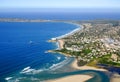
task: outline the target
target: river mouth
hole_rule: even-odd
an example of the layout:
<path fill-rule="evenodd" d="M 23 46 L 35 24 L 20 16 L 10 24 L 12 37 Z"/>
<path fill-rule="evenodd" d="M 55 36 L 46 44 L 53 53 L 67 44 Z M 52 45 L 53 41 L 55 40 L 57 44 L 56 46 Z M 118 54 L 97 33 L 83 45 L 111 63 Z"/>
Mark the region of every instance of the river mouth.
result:
<path fill-rule="evenodd" d="M 103 74 L 101 76 L 101 72 L 89 70 L 76 70 L 72 68 L 69 67 L 69 65 L 73 62 L 74 58 L 64 57 L 66 56 L 56 53 L 53 56 L 53 53 L 45 53 L 46 50 L 48 50 L 56 48 L 56 44 L 49 43 L 45 42 L 50 38 L 59 36 L 69 32 L 72 30 L 73 30 L 77 27 L 71 24 L 61 23 L 19 23 L 8 23 L 4 22 L 6 23 L 0 23 L 2 31 L 4 30 L 5 31 L 0 33 L 4 33 L 5 36 L 6 34 L 5 38 L 1 35 L 2 41 L 1 39 L 0 45 L 3 47 L 0 49 L 4 49 L 0 52 L 3 54 L 4 54 L 1 58 L 2 60 L 0 61 L 4 62 L 5 63 L 1 64 L 1 69 L 2 72 L 8 74 L 4 76 L 3 75 L 4 81 L 2 80 L 1 82 L 16 82 L 14 81 L 23 82 L 38 82 L 47 80 L 54 79 L 71 75 L 82 74 L 98 74 L 98 75 L 100 79 L 104 79 L 108 77 Z M 92 80 L 95 80 L 97 76 L 94 76 L 96 77 Z M 62 32 L 60 31 L 62 28 Z M 4 71 L 2 71 L 2 70 L 6 70 Z M 105 78 L 103 77 L 104 75 L 105 77 Z M 9 27 L 11 26 L 12 28 Z M 6 62 L 3 61 L 8 61 Z"/>
<path fill-rule="evenodd" d="M 24 82 L 28 81 L 31 82 L 35 81 L 33 82 L 45 82 L 47 81 L 56 79 L 61 78 L 68 76 L 77 75 L 89 75 L 94 77 L 86 82 L 97 82 L 95 81 L 101 82 L 106 81 L 104 82 L 109 82 L 109 78 L 105 73 L 101 71 L 89 70 L 78 70 L 71 67 L 72 62 L 74 62 L 75 58 L 69 58 L 65 60 L 63 60 L 65 61 L 60 63 L 59 65 L 59 63 L 55 66 L 54 64 L 51 68 L 51 71 L 49 67 L 49 69 L 40 70 L 42 69 L 35 70 L 35 69 L 30 69 L 30 67 L 25 68 L 18 74 L 12 77 L 9 77 L 5 78 L 8 82 L 12 82 L 16 81 Z M 31 72 L 29 71 L 31 70 Z"/>

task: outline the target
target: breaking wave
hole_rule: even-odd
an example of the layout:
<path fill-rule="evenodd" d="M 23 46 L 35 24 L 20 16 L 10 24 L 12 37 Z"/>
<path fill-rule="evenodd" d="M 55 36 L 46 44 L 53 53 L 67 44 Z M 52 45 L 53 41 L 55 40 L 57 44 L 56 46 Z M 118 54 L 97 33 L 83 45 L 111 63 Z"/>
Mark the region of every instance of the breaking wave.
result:
<path fill-rule="evenodd" d="M 48 69 L 51 70 L 55 70 L 60 68 L 64 66 L 71 61 L 71 58 L 69 58 L 65 57 L 65 60 L 59 63 L 55 64 L 54 64 Z M 58 58 L 59 60 L 59 57 Z"/>
<path fill-rule="evenodd" d="M 7 81 L 13 78 L 11 77 L 6 77 L 5 80 L 7 80 Z"/>
<path fill-rule="evenodd" d="M 52 70 L 52 71 L 57 69 L 60 68 L 65 65 L 72 60 L 69 58 L 65 57 L 65 61 L 64 59 L 63 61 L 59 63 L 53 64 L 48 68 L 38 69 L 34 69 L 29 66 L 24 68 L 20 73 L 21 74 L 34 74 L 32 75 L 36 74 L 40 74 L 39 73 L 44 71 L 48 71 Z M 62 57 L 57 57 L 58 60 L 62 59 L 60 58 Z"/>
<path fill-rule="evenodd" d="M 19 72 L 19 75 L 16 76 L 15 74 L 14 76 L 11 77 L 7 77 L 5 79 L 7 82 L 20 82 L 21 80 L 30 79 L 31 81 L 40 81 L 41 82 L 39 78 L 34 78 L 34 76 L 33 77 L 28 77 L 29 75 L 36 75 L 36 74 L 41 74 L 41 72 L 50 72 L 50 71 L 52 72 L 52 71 L 56 71 L 58 69 L 66 65 L 67 64 L 72 60 L 72 58 L 65 57 L 65 59 L 61 62 L 60 63 L 53 63 L 53 64 L 51 64 L 49 62 L 50 66 L 46 68 L 41 68 L 41 69 L 34 69 L 31 66 L 26 67 Z M 59 56 L 56 58 L 59 60 L 62 58 Z M 23 77 L 23 75 L 25 76 Z M 28 75 L 28 76 L 27 75 Z"/>
<path fill-rule="evenodd" d="M 62 57 L 57 57 L 58 60 L 62 59 L 60 58 Z"/>
<path fill-rule="evenodd" d="M 46 69 L 37 69 L 39 70 L 35 69 L 34 69 L 29 66 L 25 68 L 19 73 L 24 74 L 37 74 L 45 70 Z"/>

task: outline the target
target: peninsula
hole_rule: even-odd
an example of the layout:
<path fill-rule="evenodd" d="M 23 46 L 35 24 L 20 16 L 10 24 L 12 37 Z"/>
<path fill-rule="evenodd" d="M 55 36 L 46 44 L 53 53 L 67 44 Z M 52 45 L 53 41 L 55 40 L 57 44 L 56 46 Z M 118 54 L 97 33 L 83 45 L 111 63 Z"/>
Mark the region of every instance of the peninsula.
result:
<path fill-rule="evenodd" d="M 54 38 L 51 39 L 50 42 L 58 42 L 59 48 L 55 50 L 51 50 L 48 52 L 52 52 L 64 54 L 64 55 L 69 56 L 75 57 L 76 59 L 71 66 L 77 69 L 84 70 L 90 70 L 107 71 L 103 69 L 100 68 L 104 68 L 104 66 L 113 67 L 120 67 L 120 21 L 118 20 L 92 20 L 82 21 L 70 20 L 49 20 L 31 19 L 22 19 L 14 18 L 16 19 L 6 18 L 0 18 L 0 22 L 62 22 L 67 23 L 74 24 L 78 26 L 78 28 L 71 32 L 62 36 Z M 66 77 L 69 79 L 75 77 L 75 79 L 77 79 L 82 76 L 87 78 L 81 80 L 85 81 L 93 77 L 91 76 L 77 75 L 75 76 Z M 116 80 L 116 78 L 112 78 L 113 82 Z M 59 80 L 58 78 L 58 82 L 61 81 L 61 79 Z M 64 79 L 63 80 L 68 80 L 66 79 L 62 78 Z M 118 78 L 117 78 L 119 81 L 120 79 Z M 99 67 L 100 69 L 98 69 Z M 79 82 L 79 80 L 77 81 Z"/>
<path fill-rule="evenodd" d="M 56 38 L 56 41 L 58 41 L 61 47 L 61 45 L 63 46 L 59 49 L 55 50 L 52 51 L 57 52 L 59 52 L 65 54 L 67 54 L 69 56 L 73 56 L 77 58 L 77 62 L 78 66 L 82 66 L 86 65 L 90 66 L 99 67 L 101 65 L 106 65 L 111 66 L 120 67 L 120 21 L 110 20 L 112 21 L 106 20 L 96 20 L 92 21 L 80 21 L 74 22 L 82 26 L 82 28 L 74 33 L 61 38 Z"/>
<path fill-rule="evenodd" d="M 52 38 L 51 42 L 58 42 L 59 44 L 59 49 L 54 50 L 50 50 L 50 52 L 54 52 L 63 54 L 66 56 L 71 56 L 76 58 L 77 59 L 73 62 L 72 67 L 81 70 L 93 70 L 104 71 L 104 72 L 108 70 L 105 70 L 106 66 L 109 68 L 110 67 L 115 67 L 120 68 L 120 21 L 118 20 L 91 20 L 89 21 L 75 21 L 71 23 L 75 24 L 80 26 L 82 27 L 77 27 L 81 29 L 79 29 L 73 33 L 68 35 L 66 35 L 63 37 Z M 76 79 L 81 77 L 79 76 L 69 76 L 71 77 L 62 78 L 50 81 L 47 82 L 59 82 L 64 81 L 68 82 L 69 80 L 78 82 L 80 81 Z M 120 75 L 112 73 L 112 76 L 110 77 L 111 82 L 118 82 L 120 81 L 119 76 L 120 78 Z M 81 78 L 82 81 L 88 80 L 93 77 L 92 76 L 88 77 L 86 75 L 86 79 Z M 114 76 L 119 75 L 116 77 Z M 82 76 L 84 76 L 83 74 Z"/>
<path fill-rule="evenodd" d="M 61 37 L 57 37 L 50 40 L 51 42 L 55 42 L 58 41 L 59 45 L 60 48 L 56 50 L 52 50 L 53 52 L 57 52 L 65 54 L 68 56 L 72 56 L 76 57 L 78 66 L 82 66 L 86 65 L 95 67 L 99 67 L 99 65 L 106 65 L 111 66 L 120 67 L 120 21 L 118 20 L 85 20 L 87 21 L 79 20 L 48 20 L 32 19 L 28 19 L 10 18 L 0 18 L 0 22 L 62 22 L 69 23 L 77 25 L 79 29 L 72 31 L 74 32 L 69 33 L 66 35 Z"/>

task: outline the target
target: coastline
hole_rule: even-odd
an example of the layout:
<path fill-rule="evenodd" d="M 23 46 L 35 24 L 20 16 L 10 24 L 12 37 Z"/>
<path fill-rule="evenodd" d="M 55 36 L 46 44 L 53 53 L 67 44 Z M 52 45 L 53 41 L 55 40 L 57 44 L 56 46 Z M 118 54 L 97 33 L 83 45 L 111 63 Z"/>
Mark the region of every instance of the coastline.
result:
<path fill-rule="evenodd" d="M 78 66 L 77 63 L 77 59 L 75 59 L 71 65 L 71 67 L 72 67 L 79 70 L 93 70 L 100 71 L 107 72 L 107 70 L 102 68 L 98 68 L 85 65 L 86 66 Z"/>
<path fill-rule="evenodd" d="M 72 75 L 60 78 L 46 81 L 49 82 L 74 82 L 72 81 L 79 82 L 84 82 L 92 78 L 93 78 L 93 76 L 81 74 L 77 75 Z M 63 49 L 64 47 L 64 40 L 61 39 L 72 34 L 78 31 L 83 29 L 84 27 L 84 26 L 73 23 L 71 23 L 77 26 L 78 28 L 72 31 L 71 32 L 61 36 L 57 37 L 56 38 L 55 40 L 51 40 L 51 42 L 58 42 L 58 49 Z M 77 60 L 75 57 L 75 60 L 71 63 L 71 67 L 78 70 L 92 70 L 101 71 L 105 71 L 103 72 L 107 71 L 107 70 L 99 68 L 97 68 L 89 66 L 83 66 L 79 67 L 77 64 Z M 57 52 L 59 53 L 69 57 L 72 57 L 68 54 L 62 53 L 63 52 Z M 47 52 L 55 52 L 51 50 L 50 50 Z"/>
<path fill-rule="evenodd" d="M 82 74 L 78 74 L 76 75 L 72 75 L 60 78 L 46 81 L 47 82 L 75 82 L 73 81 L 78 82 L 85 82 L 93 78 L 95 76 Z M 80 70 L 93 70 L 100 71 L 107 72 L 107 70 L 93 67 L 89 66 L 83 66 L 79 67 L 77 64 L 77 59 L 75 59 L 71 64 L 70 66 L 75 69 Z M 115 78 L 114 80 L 116 80 Z M 113 82 L 113 81 L 112 80 L 112 82 Z"/>
<path fill-rule="evenodd" d="M 109 82 L 120 82 L 120 75 L 118 73 L 114 73 L 111 78 L 111 81 Z"/>
<path fill-rule="evenodd" d="M 84 75 L 78 74 L 80 75 L 72 75 L 60 78 L 46 81 L 49 82 L 75 82 L 73 81 L 78 82 L 84 82 L 94 77 L 89 75 L 86 75 L 82 74 Z M 78 28 L 72 31 L 71 32 L 61 36 L 55 38 L 57 39 L 55 41 L 53 40 L 54 41 L 50 40 L 53 42 L 58 42 L 58 49 L 63 49 L 64 47 L 63 48 L 64 44 L 64 40 L 61 39 L 67 36 L 69 36 L 78 31 L 83 29 L 85 27 L 82 25 L 78 25 L 80 24 L 71 23 L 77 26 Z M 100 71 L 108 73 L 111 71 L 106 70 L 108 69 L 94 67 L 85 65 L 86 66 L 78 66 L 77 63 L 77 59 L 76 59 L 71 63 L 71 67 L 78 70 L 91 70 Z M 115 73 L 113 73 L 110 77 L 110 82 L 120 82 L 120 75 Z M 62 54 L 66 56 L 71 57 L 70 55 L 65 53 L 60 52 L 56 52 Z M 50 52 L 55 52 L 51 50 L 50 50 Z"/>
<path fill-rule="evenodd" d="M 71 75 L 73 76 L 69 76 L 57 79 L 53 80 L 46 81 L 49 82 L 84 82 L 92 78 L 92 76 L 88 75 Z"/>
<path fill-rule="evenodd" d="M 64 47 L 63 48 L 64 42 L 62 39 L 60 39 L 56 42 L 58 42 L 58 49 L 63 49 Z"/>
<path fill-rule="evenodd" d="M 72 34 L 80 30 L 84 29 L 84 27 L 85 26 L 74 23 L 70 22 L 72 23 L 69 22 L 69 24 L 73 24 L 77 26 L 77 28 L 72 31 L 71 32 L 64 35 L 62 35 L 62 37 L 60 36 L 59 35 L 60 38 L 56 38 L 56 41 L 52 40 L 54 41 L 50 40 L 53 42 L 58 42 L 58 49 L 63 49 L 64 47 L 64 40 L 62 38 L 63 36 L 63 38 Z M 93 70 L 100 71 L 107 72 L 109 71 L 103 68 L 101 68 L 97 67 L 99 68 L 85 65 L 83 66 L 78 66 L 77 63 L 77 59 L 75 58 L 76 59 L 72 62 L 71 67 L 79 70 Z M 62 54 L 68 57 L 75 57 L 68 54 L 60 52 L 56 52 Z M 51 50 L 50 50 L 50 52 L 55 52 Z M 67 21 L 67 23 L 68 23 L 68 22 Z"/>
<path fill-rule="evenodd" d="M 68 33 L 65 34 L 54 38 L 57 38 L 55 39 L 61 40 L 61 39 L 71 35 L 84 28 L 84 26 L 82 25 L 76 24 L 76 23 L 64 22 L 65 23 L 71 24 L 76 26 L 76 28 Z"/>
<path fill-rule="evenodd" d="M 92 76 L 89 76 L 89 75 L 71 75 L 71 76 L 63 77 L 63 78 L 57 79 L 52 81 L 51 79 L 50 81 L 47 82 L 57 82 L 58 81 L 58 82 L 62 82 L 63 81 L 64 82 L 64 81 L 67 82 L 66 80 L 68 80 L 68 82 L 72 81 L 72 82 L 76 80 L 76 82 L 78 81 L 76 79 L 78 79 L 79 78 L 80 79 L 80 82 L 84 81 L 84 80 L 86 81 L 92 78 Z M 71 63 L 71 67 L 72 67 L 78 70 L 98 70 L 98 71 L 108 71 L 104 69 L 99 69 L 99 68 L 91 67 L 91 66 L 81 66 L 80 68 L 77 64 L 77 60 L 75 59 L 76 60 Z M 111 79 L 113 79 L 110 82 L 120 82 L 120 77 L 118 78 L 117 74 L 113 74 L 113 75 Z M 58 48 L 62 49 L 64 44 L 64 40 L 62 40 L 61 38 L 57 40 L 58 43 Z M 69 54 L 61 53 L 62 54 L 66 56 L 69 56 Z M 69 36 L 69 32 L 67 36 Z M 82 78 L 83 80 L 81 81 Z M 73 78 L 75 79 L 73 80 Z M 67 79 L 64 79 L 67 78 Z M 116 75 L 114 76 L 114 75 Z M 85 78 L 87 78 L 85 79 Z M 74 23 L 73 23 L 74 24 Z M 66 36 L 66 35 L 65 35 Z M 56 41 L 55 41 L 56 42 Z M 60 52 L 59 52 L 60 53 Z M 84 78 L 84 79 L 83 79 Z M 58 81 L 59 80 L 59 81 Z M 73 81 L 72 80 L 73 80 Z"/>

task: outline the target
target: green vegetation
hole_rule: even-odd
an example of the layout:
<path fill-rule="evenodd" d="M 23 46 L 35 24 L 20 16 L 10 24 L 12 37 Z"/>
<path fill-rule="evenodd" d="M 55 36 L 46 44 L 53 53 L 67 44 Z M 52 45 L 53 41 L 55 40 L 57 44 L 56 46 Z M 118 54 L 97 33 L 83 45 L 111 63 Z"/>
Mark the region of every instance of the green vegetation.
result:
<path fill-rule="evenodd" d="M 112 66 L 120 66 L 120 63 L 114 62 L 113 62 L 111 58 L 111 54 L 107 54 L 109 55 L 102 56 L 102 57 L 98 59 L 98 63 L 102 64 L 106 64 Z"/>
<path fill-rule="evenodd" d="M 82 52 L 83 53 L 86 55 L 92 52 L 92 50 L 88 49 L 83 49 Z"/>
<path fill-rule="evenodd" d="M 70 54 L 68 55 L 75 56 L 77 58 L 79 67 L 80 66 L 83 65 L 96 66 L 98 64 L 106 64 L 110 66 L 119 66 L 120 68 L 120 21 L 108 20 L 97 20 L 93 21 L 83 21 L 79 22 L 78 20 L 77 24 L 81 24 L 84 28 L 71 35 L 61 39 L 65 40 L 64 41 L 64 48 L 60 50 L 55 50 L 56 52 L 60 52 L 66 54 Z"/>

